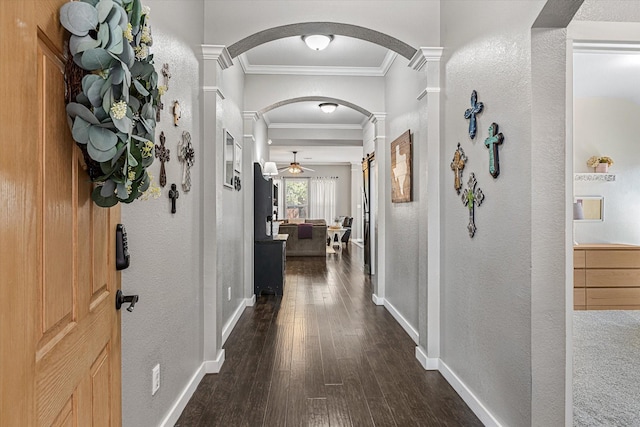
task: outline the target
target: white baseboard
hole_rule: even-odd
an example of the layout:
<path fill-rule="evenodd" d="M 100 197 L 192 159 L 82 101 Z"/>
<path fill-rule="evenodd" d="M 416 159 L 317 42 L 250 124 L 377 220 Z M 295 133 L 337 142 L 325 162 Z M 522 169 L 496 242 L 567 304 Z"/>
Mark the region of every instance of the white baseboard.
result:
<path fill-rule="evenodd" d="M 223 327 L 222 332 L 221 345 L 224 345 L 230 334 L 234 328 L 244 311 L 247 306 L 253 306 L 256 300 L 255 293 L 252 298 L 247 298 L 241 301 L 241 302 L 231 317 Z"/>
<path fill-rule="evenodd" d="M 419 344 L 419 334 L 391 303 L 387 300 L 383 298 L 384 306 L 400 325 L 416 344 Z"/>
<path fill-rule="evenodd" d="M 205 374 L 205 363 L 203 362 L 192 377 L 185 388 L 172 406 L 170 410 L 160 424 L 160 427 L 173 427 L 181 415 Z"/>
<path fill-rule="evenodd" d="M 221 348 L 218 352 L 217 356 L 215 360 L 208 360 L 203 363 L 206 374 L 219 373 L 225 360 L 225 350 Z"/>
<path fill-rule="evenodd" d="M 486 427 L 501 427 L 501 424 L 497 420 L 474 394 L 446 364 L 439 358 L 439 371 L 475 414 Z"/>
<path fill-rule="evenodd" d="M 415 352 L 415 356 L 417 360 L 418 360 L 425 370 L 439 370 L 439 365 L 440 359 L 436 358 L 429 358 L 421 346 L 416 346 Z"/>
<path fill-rule="evenodd" d="M 384 298 L 381 298 L 376 295 L 377 294 L 372 294 L 372 300 L 375 305 L 384 305 Z"/>

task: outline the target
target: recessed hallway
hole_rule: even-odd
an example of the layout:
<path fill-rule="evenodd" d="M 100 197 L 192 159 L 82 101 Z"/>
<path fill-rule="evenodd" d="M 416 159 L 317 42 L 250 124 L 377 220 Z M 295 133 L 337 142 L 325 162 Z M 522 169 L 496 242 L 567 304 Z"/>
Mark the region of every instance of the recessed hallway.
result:
<path fill-rule="evenodd" d="M 349 249 L 327 257 L 327 261 L 311 257 L 287 258 L 284 297 L 265 296 L 258 298 L 256 306 L 247 308 L 226 343 L 226 361 L 219 374 L 205 376 L 176 425 L 181 427 L 202 426 L 370 426 L 479 426 L 483 425 L 438 372 L 424 371 L 414 356 L 415 344 L 385 309 L 372 303 L 370 280 L 362 272 L 362 250 L 350 243 Z"/>

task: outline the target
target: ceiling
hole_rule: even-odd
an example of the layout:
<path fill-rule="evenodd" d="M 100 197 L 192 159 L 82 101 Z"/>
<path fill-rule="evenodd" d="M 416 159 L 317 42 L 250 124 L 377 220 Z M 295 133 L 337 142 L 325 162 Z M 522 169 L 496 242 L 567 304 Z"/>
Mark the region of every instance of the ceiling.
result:
<path fill-rule="evenodd" d="M 622 45 L 610 46 L 602 45 L 580 46 L 574 50 L 574 96 L 578 98 L 587 97 L 606 97 L 623 98 L 640 105 L 640 45 Z"/>
<path fill-rule="evenodd" d="M 286 165 L 293 161 L 292 151 L 298 151 L 297 159 L 302 165 L 359 163 L 362 159 L 362 127 L 368 118 L 361 113 L 341 104 L 332 114 L 323 113 L 319 107 L 319 102 L 304 101 L 276 108 L 263 115 L 269 127 L 269 136 L 272 141 L 270 148 L 270 159 L 281 165 Z M 327 48 L 321 51 L 310 50 L 300 36 L 276 40 L 258 46 L 237 57 L 246 74 L 313 75 L 384 76 L 396 57 L 395 53 L 378 45 L 363 40 L 342 36 L 335 36 Z"/>

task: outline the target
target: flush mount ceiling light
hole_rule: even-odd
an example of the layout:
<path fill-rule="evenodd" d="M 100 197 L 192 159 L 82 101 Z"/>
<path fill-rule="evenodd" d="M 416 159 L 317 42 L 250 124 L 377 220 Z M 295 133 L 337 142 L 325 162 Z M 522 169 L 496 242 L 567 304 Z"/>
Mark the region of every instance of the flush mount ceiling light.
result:
<path fill-rule="evenodd" d="M 326 48 L 333 39 L 333 35 L 307 35 L 302 37 L 302 39 L 310 49 L 315 50 L 322 50 Z"/>
<path fill-rule="evenodd" d="M 337 104 L 333 103 L 323 103 L 319 104 L 319 106 L 322 111 L 323 112 L 329 114 L 334 112 L 338 106 Z"/>

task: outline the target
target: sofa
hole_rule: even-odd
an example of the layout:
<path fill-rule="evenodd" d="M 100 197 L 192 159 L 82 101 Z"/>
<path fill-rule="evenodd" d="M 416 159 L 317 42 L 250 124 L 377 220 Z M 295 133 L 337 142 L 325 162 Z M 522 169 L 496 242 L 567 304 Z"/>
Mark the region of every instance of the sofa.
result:
<path fill-rule="evenodd" d="M 289 234 L 286 244 L 286 256 L 326 256 L 326 248 L 327 228 L 326 221 L 322 219 L 307 219 L 303 221 L 299 220 L 294 222 L 285 221 L 281 223 L 278 230 L 279 234 Z M 298 239 L 298 223 L 312 224 L 311 239 Z"/>

